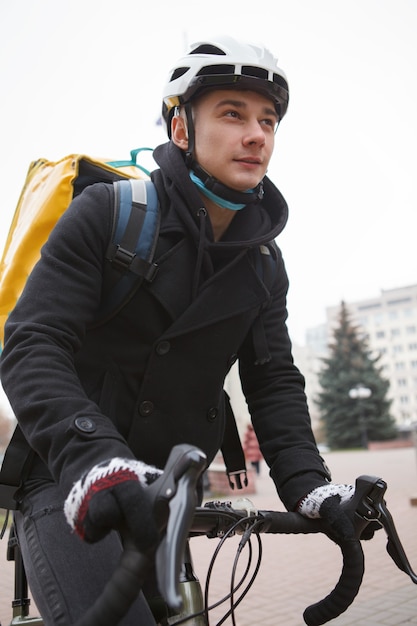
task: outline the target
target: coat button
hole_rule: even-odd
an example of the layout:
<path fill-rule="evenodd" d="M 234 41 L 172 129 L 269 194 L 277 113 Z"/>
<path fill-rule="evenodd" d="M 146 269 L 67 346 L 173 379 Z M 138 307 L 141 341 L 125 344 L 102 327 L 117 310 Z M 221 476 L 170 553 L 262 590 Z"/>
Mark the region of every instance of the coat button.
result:
<path fill-rule="evenodd" d="M 149 401 L 143 401 L 139 406 L 139 412 L 141 416 L 147 417 L 147 416 L 151 415 L 154 410 L 154 406 L 153 402 Z"/>
<path fill-rule="evenodd" d="M 207 420 L 211 422 L 215 421 L 215 420 L 217 417 L 218 413 L 218 409 L 215 407 L 211 407 L 207 412 Z"/>
<path fill-rule="evenodd" d="M 76 418 L 74 423 L 76 427 L 79 431 L 87 433 L 91 433 L 95 432 L 97 427 L 95 423 L 92 419 L 88 418 Z"/>
<path fill-rule="evenodd" d="M 170 349 L 170 342 L 165 340 L 160 342 L 159 342 L 156 347 L 156 351 L 158 355 L 162 356 L 168 353 Z"/>

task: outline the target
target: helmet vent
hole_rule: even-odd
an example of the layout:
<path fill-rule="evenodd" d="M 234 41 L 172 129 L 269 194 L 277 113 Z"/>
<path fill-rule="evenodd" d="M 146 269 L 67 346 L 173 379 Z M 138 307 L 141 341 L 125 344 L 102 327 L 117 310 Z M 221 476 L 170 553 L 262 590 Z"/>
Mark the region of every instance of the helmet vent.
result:
<path fill-rule="evenodd" d="M 273 82 L 284 88 L 286 90 L 288 90 L 288 85 L 286 81 L 285 81 L 283 77 L 275 73 L 273 73 Z"/>
<path fill-rule="evenodd" d="M 265 80 L 268 80 L 269 76 L 269 72 L 266 69 L 254 66 L 242 66 L 242 75 L 250 76 L 258 78 Z"/>
<path fill-rule="evenodd" d="M 221 55 L 225 56 L 226 54 L 225 52 L 216 46 L 209 44 L 202 44 L 190 52 L 190 54 L 204 54 L 217 55 Z"/>
<path fill-rule="evenodd" d="M 190 68 L 188 67 L 179 67 L 181 68 L 176 68 L 172 74 L 169 80 L 169 82 L 171 82 L 179 78 L 185 74 Z"/>
<path fill-rule="evenodd" d="M 220 64 L 214 65 L 205 66 L 200 69 L 196 75 L 198 76 L 211 75 L 233 75 L 235 72 L 235 65 Z"/>

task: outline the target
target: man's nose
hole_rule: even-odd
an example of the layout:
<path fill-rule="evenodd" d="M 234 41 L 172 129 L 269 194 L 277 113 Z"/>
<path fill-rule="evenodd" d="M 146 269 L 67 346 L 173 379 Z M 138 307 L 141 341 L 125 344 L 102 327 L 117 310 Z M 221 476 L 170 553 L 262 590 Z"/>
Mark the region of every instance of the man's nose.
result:
<path fill-rule="evenodd" d="M 254 118 L 255 119 L 248 120 L 244 141 L 244 142 L 249 144 L 252 143 L 256 143 L 262 145 L 265 143 L 265 133 L 259 120 Z"/>

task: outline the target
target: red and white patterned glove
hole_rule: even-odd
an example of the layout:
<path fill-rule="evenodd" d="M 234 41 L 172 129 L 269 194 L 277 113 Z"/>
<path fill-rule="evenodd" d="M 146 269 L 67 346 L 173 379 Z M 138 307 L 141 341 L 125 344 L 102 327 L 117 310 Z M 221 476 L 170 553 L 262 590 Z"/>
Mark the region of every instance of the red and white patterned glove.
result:
<path fill-rule="evenodd" d="M 156 544 L 159 538 L 157 529 L 153 516 L 152 507 L 145 489 L 163 473 L 157 468 L 146 464 L 140 461 L 115 457 L 93 467 L 90 471 L 74 484 L 64 504 L 64 510 L 66 518 L 71 527 L 81 538 L 90 543 L 99 541 L 113 529 L 127 529 L 138 549 L 144 551 Z"/>

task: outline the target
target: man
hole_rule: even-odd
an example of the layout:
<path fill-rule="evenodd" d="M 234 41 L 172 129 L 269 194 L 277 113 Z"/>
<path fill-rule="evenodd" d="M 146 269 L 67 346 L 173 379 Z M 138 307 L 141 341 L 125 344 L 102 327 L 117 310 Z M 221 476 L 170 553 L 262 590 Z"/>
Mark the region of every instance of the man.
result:
<path fill-rule="evenodd" d="M 222 444 L 226 414 L 223 382 L 231 366 L 238 358 L 242 385 L 260 445 L 281 499 L 288 508 L 315 517 L 323 513 L 322 502 L 336 499 L 336 532 L 340 500 L 351 497 L 351 486 L 331 485 L 329 472 L 318 453 L 312 433 L 301 374 L 294 365 L 286 325 L 286 297 L 288 282 L 281 254 L 272 243 L 287 221 L 287 203 L 266 174 L 274 146 L 276 128 L 288 109 L 288 80 L 268 50 L 226 38 L 194 45 L 172 70 L 164 90 L 163 117 L 171 140 L 154 151 L 159 168 L 152 175 L 161 206 L 162 220 L 155 260 L 159 268 L 155 281 L 143 285 L 121 312 L 103 327 L 92 326 L 100 302 L 105 254 L 111 232 L 112 186 L 96 184 L 77 197 L 55 228 L 7 325 L 5 346 L 2 358 L 2 382 L 32 452 L 23 480 L 16 523 L 30 585 L 46 626 L 68 624 L 84 613 L 101 590 L 119 558 L 121 548 L 118 534 L 110 531 L 128 525 L 139 548 L 146 549 L 159 538 L 146 497 L 146 485 L 158 475 L 175 443 L 188 443 L 203 449 L 210 464 Z M 142 595 L 122 624 L 155 624 Z M 256 268 L 262 253 L 272 256 L 273 276 L 270 285 Z"/>

